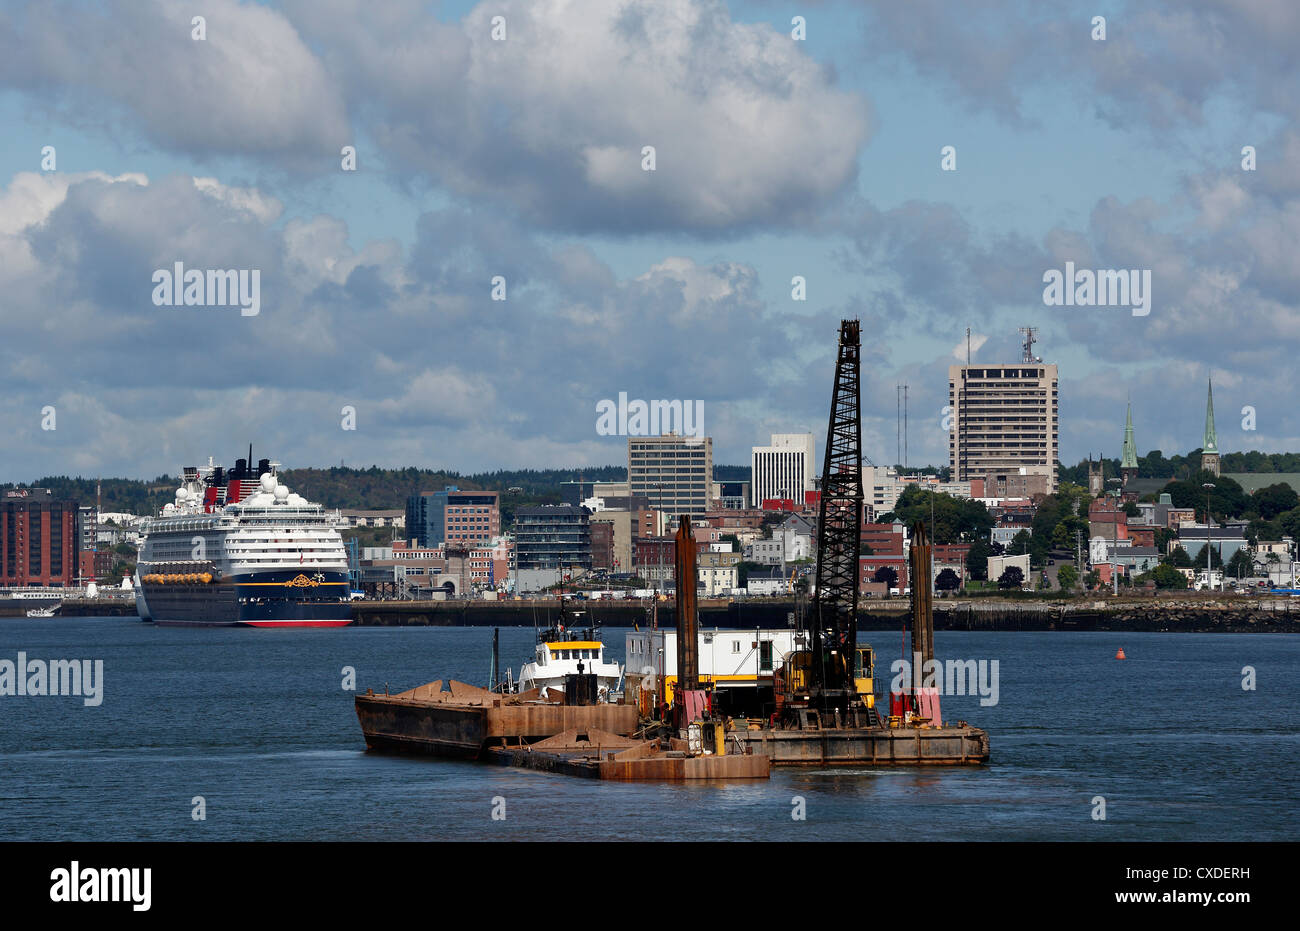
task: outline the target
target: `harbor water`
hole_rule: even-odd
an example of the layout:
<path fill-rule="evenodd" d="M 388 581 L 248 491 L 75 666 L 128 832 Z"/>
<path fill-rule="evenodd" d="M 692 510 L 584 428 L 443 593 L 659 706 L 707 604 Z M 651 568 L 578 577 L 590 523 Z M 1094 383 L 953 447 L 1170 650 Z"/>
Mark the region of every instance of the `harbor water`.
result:
<path fill-rule="evenodd" d="M 76 696 L 0 695 L 0 836 L 13 840 L 535 840 L 1066 840 L 1294 840 L 1300 837 L 1300 779 L 1299 638 L 1283 635 L 938 632 L 937 658 L 981 662 L 998 698 L 944 695 L 943 713 L 989 730 L 993 762 L 978 768 L 775 769 L 770 781 L 716 785 L 608 783 L 462 762 L 366 753 L 348 688 L 398 691 L 442 677 L 483 685 L 489 675 L 492 629 L 428 627 L 285 630 L 156 628 L 133 618 L 0 618 L 0 660 L 103 660 L 102 701 L 95 706 Z M 877 647 L 877 688 L 887 690 L 902 644 L 900 633 L 859 635 Z M 517 670 L 532 650 L 533 630 L 509 628 L 500 633 L 502 664 Z M 606 629 L 607 651 L 621 662 L 626 631 Z"/>

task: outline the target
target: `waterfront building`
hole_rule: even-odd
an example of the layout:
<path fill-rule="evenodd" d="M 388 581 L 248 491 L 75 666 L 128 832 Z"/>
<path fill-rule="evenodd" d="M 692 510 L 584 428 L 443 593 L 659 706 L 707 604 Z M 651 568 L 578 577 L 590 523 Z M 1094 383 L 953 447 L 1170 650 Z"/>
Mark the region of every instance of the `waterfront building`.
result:
<path fill-rule="evenodd" d="M 8 489 L 0 503 L 0 586 L 42 586 L 61 587 L 76 585 L 79 568 L 79 504 L 75 500 L 55 498 L 48 488 Z"/>
<path fill-rule="evenodd" d="M 652 584 L 654 588 L 662 589 L 673 579 L 675 571 L 675 537 L 666 535 L 643 534 L 635 538 L 635 570 L 638 577 Z"/>
<path fill-rule="evenodd" d="M 896 588 L 901 592 L 910 586 L 907 557 L 899 555 L 864 554 L 859 557 L 859 584 L 862 595 L 889 595 L 889 588 Z M 885 582 L 875 582 L 875 572 L 887 568 L 892 568 L 897 576 L 892 585 Z"/>
<path fill-rule="evenodd" d="M 569 505 L 541 505 L 519 508 L 515 515 L 515 557 L 517 569 L 521 572 L 528 570 L 586 569 L 592 566 L 592 543 L 590 525 L 590 512 L 584 507 Z"/>
<path fill-rule="evenodd" d="M 590 515 L 589 521 L 591 532 L 593 559 L 593 567 L 605 568 L 615 572 L 631 572 L 633 563 L 633 542 L 638 526 L 635 513 L 627 510 L 601 508 Z M 597 554 L 598 546 L 607 548 Z"/>
<path fill-rule="evenodd" d="M 746 591 L 751 596 L 776 596 L 788 593 L 790 583 L 780 568 L 773 566 L 768 566 L 763 568 L 753 568 L 748 572 L 746 584 Z"/>

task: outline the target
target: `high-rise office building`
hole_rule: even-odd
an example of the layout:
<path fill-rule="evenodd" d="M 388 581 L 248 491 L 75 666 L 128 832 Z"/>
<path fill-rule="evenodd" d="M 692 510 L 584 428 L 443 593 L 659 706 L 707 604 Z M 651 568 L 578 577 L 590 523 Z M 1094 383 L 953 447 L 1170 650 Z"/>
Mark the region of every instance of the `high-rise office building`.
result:
<path fill-rule="evenodd" d="M 654 508 L 674 517 L 684 514 L 701 517 L 709 508 L 713 481 L 712 437 L 700 438 L 669 434 L 657 437 L 630 437 L 628 441 L 628 480 L 631 495 L 648 497 Z"/>
<path fill-rule="evenodd" d="M 770 446 L 752 447 L 751 496 L 751 507 L 761 507 L 764 500 L 775 499 L 790 499 L 802 504 L 806 492 L 814 491 L 816 474 L 815 453 L 815 436 L 811 433 L 797 434 L 772 434 Z"/>
<path fill-rule="evenodd" d="M 953 481 L 965 481 L 980 478 L 997 482 L 999 476 L 1042 476 L 1047 494 L 1055 492 L 1058 483 L 1057 464 L 1059 449 L 1058 366 L 1045 363 L 1032 355 L 1032 330 L 1026 338 L 1024 357 L 1020 363 L 959 365 L 949 367 L 949 399 L 951 426 L 949 445 Z"/>

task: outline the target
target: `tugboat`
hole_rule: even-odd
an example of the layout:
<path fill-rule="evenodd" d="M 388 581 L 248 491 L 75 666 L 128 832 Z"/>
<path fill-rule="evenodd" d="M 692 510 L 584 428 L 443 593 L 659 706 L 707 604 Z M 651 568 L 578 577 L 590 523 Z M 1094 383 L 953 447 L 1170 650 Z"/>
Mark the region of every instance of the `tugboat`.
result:
<path fill-rule="evenodd" d="M 618 663 L 605 661 L 603 644 L 596 627 L 585 623 L 585 611 L 571 608 L 567 599 L 562 602 L 561 614 L 558 623 L 538 632 L 534 661 L 524 664 L 520 672 L 518 689 L 521 693 L 536 687 L 544 700 L 553 693 L 563 694 L 566 675 L 596 676 L 597 701 L 608 701 L 610 691 L 617 692 L 621 686 L 623 669 Z"/>

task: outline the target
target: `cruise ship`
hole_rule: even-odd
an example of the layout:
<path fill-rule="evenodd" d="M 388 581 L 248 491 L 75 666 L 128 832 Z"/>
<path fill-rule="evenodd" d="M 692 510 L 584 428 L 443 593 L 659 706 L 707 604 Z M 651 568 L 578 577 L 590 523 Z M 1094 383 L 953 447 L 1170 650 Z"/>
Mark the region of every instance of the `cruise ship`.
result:
<path fill-rule="evenodd" d="M 218 466 L 186 467 L 173 503 L 165 504 L 159 517 L 142 522 L 143 537 L 134 582 L 139 617 L 160 625 L 286 627 L 345 626 L 351 622 L 347 559 L 337 526 L 338 516 L 290 491 L 277 477 L 278 464 L 262 458 L 254 468 L 250 459 L 239 459 L 232 470 Z"/>

